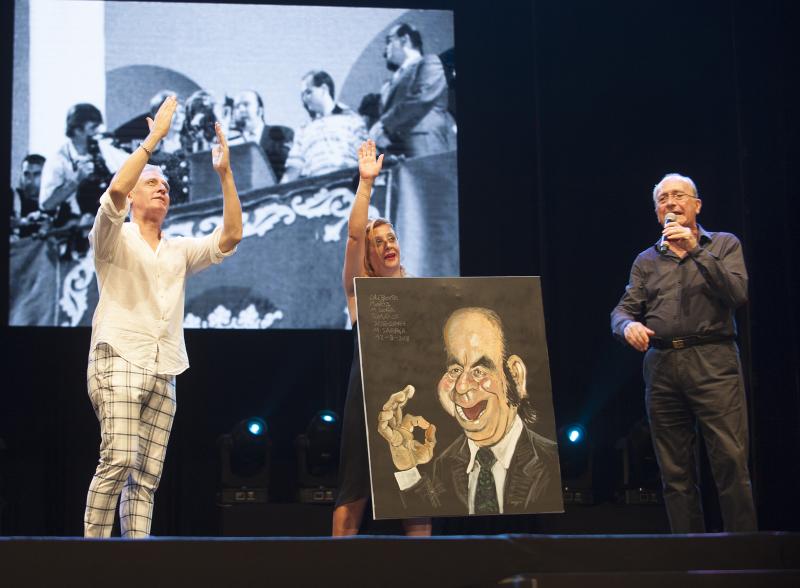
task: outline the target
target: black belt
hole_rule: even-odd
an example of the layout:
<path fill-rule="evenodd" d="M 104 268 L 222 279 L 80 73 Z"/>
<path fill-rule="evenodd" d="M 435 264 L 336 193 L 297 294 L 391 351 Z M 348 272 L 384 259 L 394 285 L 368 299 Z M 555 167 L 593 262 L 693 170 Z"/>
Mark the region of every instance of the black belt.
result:
<path fill-rule="evenodd" d="M 724 335 L 697 335 L 668 339 L 664 339 L 653 337 L 650 338 L 650 346 L 657 349 L 682 349 L 694 346 L 727 341 L 732 341 L 735 337 Z"/>

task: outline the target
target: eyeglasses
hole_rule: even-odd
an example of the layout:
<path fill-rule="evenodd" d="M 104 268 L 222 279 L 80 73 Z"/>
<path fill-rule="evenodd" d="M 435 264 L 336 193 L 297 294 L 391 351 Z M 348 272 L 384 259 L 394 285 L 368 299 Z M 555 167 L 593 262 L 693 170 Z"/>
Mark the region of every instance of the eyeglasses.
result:
<path fill-rule="evenodd" d="M 676 202 L 680 204 L 685 202 L 691 198 L 695 198 L 695 196 L 682 192 L 676 191 L 672 191 L 659 194 L 656 199 L 657 204 L 661 205 L 665 204 L 669 201 L 670 197 Z"/>

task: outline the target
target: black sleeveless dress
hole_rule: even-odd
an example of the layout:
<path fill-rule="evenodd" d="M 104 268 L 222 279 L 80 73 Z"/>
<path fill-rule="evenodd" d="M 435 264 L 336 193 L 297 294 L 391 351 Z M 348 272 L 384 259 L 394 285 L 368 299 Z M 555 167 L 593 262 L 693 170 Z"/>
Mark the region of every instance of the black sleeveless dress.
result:
<path fill-rule="evenodd" d="M 357 500 L 370 497 L 371 493 L 369 466 L 363 398 L 363 388 L 361 374 L 357 322 L 353 325 L 354 341 L 354 351 L 343 415 L 338 486 L 338 492 L 336 502 L 337 507 Z"/>

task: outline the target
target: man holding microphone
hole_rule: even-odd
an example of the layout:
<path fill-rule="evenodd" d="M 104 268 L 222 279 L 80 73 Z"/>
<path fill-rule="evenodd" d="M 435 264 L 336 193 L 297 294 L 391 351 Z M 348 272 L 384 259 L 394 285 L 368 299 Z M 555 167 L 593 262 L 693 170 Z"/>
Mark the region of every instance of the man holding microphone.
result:
<path fill-rule="evenodd" d="M 736 342 L 735 310 L 747 302 L 747 275 L 739 239 L 730 233 L 708 232 L 695 221 L 702 205 L 692 179 L 678 174 L 668 174 L 654 187 L 653 196 L 657 218 L 664 227 L 660 241 L 639 254 L 634 262 L 625 294 L 610 315 L 613 334 L 644 354 L 645 401 L 655 450 L 661 473 L 667 512 L 673 533 L 705 532 L 705 528 L 697 478 L 696 447 L 698 428 L 703 436 L 717 488 L 725 530 L 733 533 L 758 530 L 748 467 L 748 424 L 744 383 Z"/>

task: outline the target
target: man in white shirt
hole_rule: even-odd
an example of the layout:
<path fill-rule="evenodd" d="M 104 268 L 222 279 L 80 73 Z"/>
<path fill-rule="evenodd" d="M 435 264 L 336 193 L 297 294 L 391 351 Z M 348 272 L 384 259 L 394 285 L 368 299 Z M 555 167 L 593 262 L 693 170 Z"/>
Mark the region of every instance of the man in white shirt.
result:
<path fill-rule="evenodd" d="M 358 167 L 357 153 L 361 143 L 367 139 L 367 131 L 362 118 L 345 105 L 335 101 L 334 81 L 326 71 L 315 70 L 307 73 L 302 79 L 301 99 L 312 120 L 298 130 L 286 162 L 286 170 L 281 181 L 285 183 L 301 178 L 322 175 L 341 169 Z"/>
<path fill-rule="evenodd" d="M 562 511 L 562 505 L 559 467 L 556 443 L 534 432 L 532 425 L 537 420 L 526 389 L 527 368 L 519 356 L 507 354 L 502 323 L 496 312 L 486 308 L 464 307 L 450 314 L 444 328 L 444 338 L 447 355 L 446 371 L 438 383 L 437 394 L 441 405 L 459 424 L 464 432 L 433 461 L 432 472 L 420 472 L 417 467 L 432 460 L 436 443 L 436 427 L 423 417 L 402 412 L 415 391 L 412 385 L 390 396 L 379 415 L 379 432 L 387 440 L 396 471 L 395 475 L 405 505 L 423 509 L 431 515 L 470 515 Z M 423 443 L 414 440 L 414 427 L 426 431 Z"/>
<path fill-rule="evenodd" d="M 233 254 L 242 236 L 242 212 L 231 169 L 227 142 L 218 122 L 216 126 L 217 145 L 212 149 L 212 164 L 221 181 L 223 196 L 223 223 L 207 236 L 167 238 L 160 231 L 169 206 L 169 186 L 159 167 L 146 165 L 149 157 L 168 132 L 177 104 L 175 97 L 167 97 L 153 119 L 147 118 L 151 133 L 125 161 L 102 197 L 89 239 L 93 249 L 100 296 L 94 315 L 87 378 L 90 400 L 100 422 L 101 442 L 99 463 L 89 489 L 84 520 L 85 537 L 109 537 L 117 502 L 121 492 L 120 515 L 122 536 L 132 538 L 149 536 L 153 506 L 153 496 L 159 482 L 175 410 L 175 376 L 189 367 L 183 336 L 185 278 Z M 130 210 L 131 222 L 124 222 Z"/>

